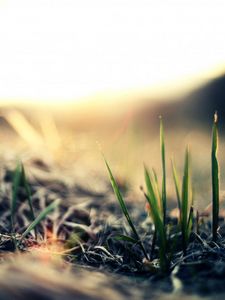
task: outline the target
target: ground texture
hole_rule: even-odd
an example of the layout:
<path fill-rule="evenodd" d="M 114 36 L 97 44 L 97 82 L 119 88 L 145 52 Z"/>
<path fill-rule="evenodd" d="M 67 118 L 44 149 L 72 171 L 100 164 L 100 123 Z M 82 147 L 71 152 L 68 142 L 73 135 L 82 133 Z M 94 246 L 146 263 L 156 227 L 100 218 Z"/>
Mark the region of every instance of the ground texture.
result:
<path fill-rule="evenodd" d="M 0 196 L 0 256 L 1 260 L 0 277 L 0 299 L 36 299 L 172 299 L 189 298 L 194 299 L 201 296 L 219 298 L 223 299 L 225 274 L 225 254 L 224 241 L 221 236 L 217 244 L 211 242 L 210 233 L 210 223 L 207 219 L 202 223 L 200 232 L 193 234 L 185 258 L 179 246 L 172 260 L 172 273 L 168 275 L 158 273 L 157 248 L 152 255 L 153 263 L 143 263 L 144 258 L 139 246 L 115 239 L 116 235 L 129 233 L 129 229 L 123 217 L 108 180 L 102 177 L 96 178 L 93 185 L 82 182 L 70 177 L 68 173 L 63 174 L 59 168 L 55 169 L 39 159 L 30 159 L 25 166 L 32 197 L 34 212 L 36 216 L 55 200 L 60 199 L 60 205 L 37 226 L 37 236 L 32 232 L 16 247 L 16 243 L 20 240 L 21 235 L 31 222 L 30 212 L 24 189 L 20 188 L 18 195 L 15 218 L 15 225 L 12 235 L 10 205 L 12 197 L 12 187 L 15 165 L 15 161 L 6 161 L 1 165 Z M 129 210 L 142 237 L 146 248 L 150 255 L 152 240 L 152 226 L 144 208 L 145 204 L 128 193 L 125 182 L 120 182 L 121 189 L 125 195 Z M 221 225 L 220 233 L 222 236 L 224 230 Z M 177 221 L 171 218 L 171 224 Z"/>

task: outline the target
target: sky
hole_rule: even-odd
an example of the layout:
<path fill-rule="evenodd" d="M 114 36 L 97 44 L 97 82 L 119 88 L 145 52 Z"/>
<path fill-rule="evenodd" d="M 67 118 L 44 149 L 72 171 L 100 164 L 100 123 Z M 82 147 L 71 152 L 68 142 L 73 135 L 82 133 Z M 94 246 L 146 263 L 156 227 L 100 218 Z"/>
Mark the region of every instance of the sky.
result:
<path fill-rule="evenodd" d="M 178 82 L 209 70 L 225 67 L 225 20 L 224 16 L 225 6 L 225 1 L 189 0 L 100 0 L 19 0 L 0 0 L 0 100 L 13 101 L 46 101 L 50 102 L 76 100 L 100 93 L 109 93 L 154 87 L 162 83 Z"/>

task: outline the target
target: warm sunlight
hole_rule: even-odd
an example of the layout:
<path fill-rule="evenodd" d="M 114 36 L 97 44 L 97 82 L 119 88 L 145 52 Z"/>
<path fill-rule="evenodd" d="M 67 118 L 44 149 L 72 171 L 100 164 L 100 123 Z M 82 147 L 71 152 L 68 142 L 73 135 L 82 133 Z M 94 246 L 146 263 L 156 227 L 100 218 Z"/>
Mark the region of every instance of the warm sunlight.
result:
<path fill-rule="evenodd" d="M 123 300 L 221 300 L 225 299 L 225 41 L 225 0 L 19 0 L 0 0 L 0 300 L 48 299 Z"/>
<path fill-rule="evenodd" d="M 91 96 L 97 93 L 134 89 L 142 89 L 165 83 L 177 81 L 189 78 L 198 73 L 222 66 L 225 61 L 225 44 L 223 39 L 225 31 L 224 11 L 225 5 L 224 1 L 139 1 L 135 0 L 123 1 L 106 1 L 102 0 L 92 1 L 57 0 L 53 1 L 47 0 L 35 1 L 23 0 L 19 1 L 1 0 L 0 5 L 0 37 L 1 41 L 0 54 L 0 99 L 10 101 L 20 100 L 57 101 L 73 100 Z"/>

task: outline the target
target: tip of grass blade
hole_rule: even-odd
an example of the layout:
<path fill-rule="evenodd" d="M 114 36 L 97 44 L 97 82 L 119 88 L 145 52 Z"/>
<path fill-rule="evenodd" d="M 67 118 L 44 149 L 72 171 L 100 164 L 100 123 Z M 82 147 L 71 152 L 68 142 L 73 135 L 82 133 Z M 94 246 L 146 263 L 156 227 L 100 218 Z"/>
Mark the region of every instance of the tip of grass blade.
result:
<path fill-rule="evenodd" d="M 214 124 L 217 124 L 218 122 L 218 115 L 217 111 L 215 111 L 214 116 Z"/>

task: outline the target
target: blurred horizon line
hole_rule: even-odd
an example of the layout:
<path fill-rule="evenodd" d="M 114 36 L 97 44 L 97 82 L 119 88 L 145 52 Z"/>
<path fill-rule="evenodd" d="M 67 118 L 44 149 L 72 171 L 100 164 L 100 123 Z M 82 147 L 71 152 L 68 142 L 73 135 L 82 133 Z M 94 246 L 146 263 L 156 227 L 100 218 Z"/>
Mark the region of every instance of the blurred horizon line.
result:
<path fill-rule="evenodd" d="M 118 89 L 95 92 L 86 96 L 70 98 L 51 98 L 47 99 L 39 98 L 27 98 L 21 97 L 15 98 L 1 99 L 0 95 L 0 107 L 15 106 L 21 108 L 29 106 L 33 106 L 42 108 L 44 107 L 53 109 L 66 109 L 66 106 L 86 107 L 88 105 L 97 105 L 107 103 L 107 105 L 115 103 L 116 104 L 121 100 L 123 103 L 141 101 L 151 101 L 153 102 L 158 100 L 163 101 L 169 100 L 172 97 L 177 97 L 184 95 L 188 92 L 193 90 L 215 79 L 225 75 L 225 62 L 212 68 L 197 73 L 191 76 L 186 76 L 179 79 L 175 79 L 146 87 L 142 87 Z"/>

